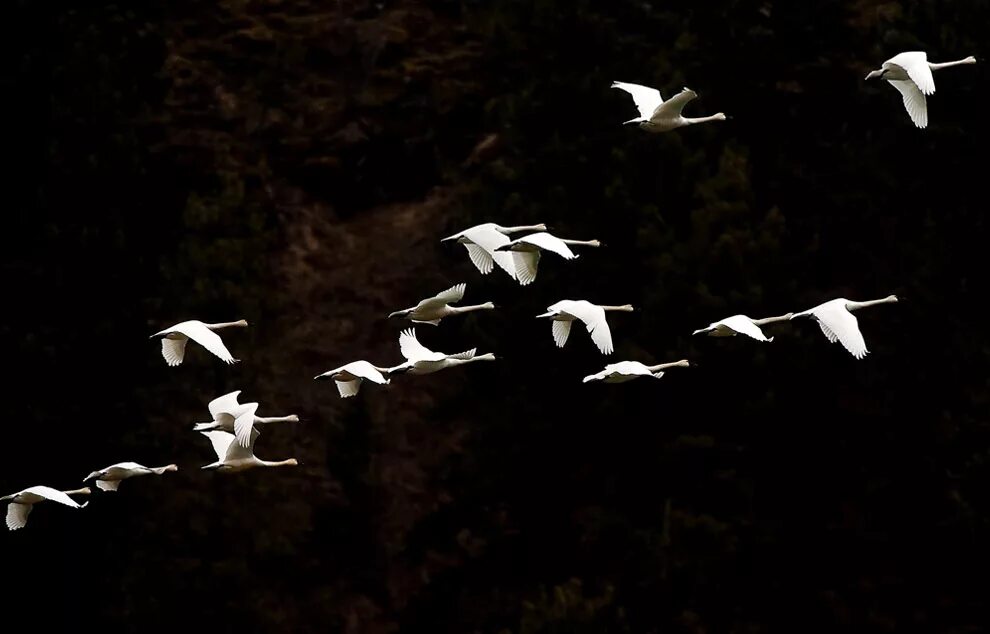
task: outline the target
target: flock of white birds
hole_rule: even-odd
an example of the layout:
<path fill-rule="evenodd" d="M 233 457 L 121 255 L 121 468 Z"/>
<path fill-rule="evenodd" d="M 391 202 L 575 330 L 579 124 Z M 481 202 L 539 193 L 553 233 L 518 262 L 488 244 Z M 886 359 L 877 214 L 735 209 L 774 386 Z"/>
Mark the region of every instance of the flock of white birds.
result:
<path fill-rule="evenodd" d="M 535 281 L 542 252 L 549 252 L 569 261 L 578 257 L 570 247 L 600 247 L 600 241 L 563 239 L 549 234 L 544 224 L 508 227 L 486 222 L 443 239 L 463 244 L 473 265 L 483 274 L 490 274 L 496 265 L 522 286 Z M 239 390 L 212 400 L 207 406 L 213 420 L 193 427 L 210 441 L 218 459 L 201 469 L 235 472 L 257 467 L 295 466 L 297 460 L 263 461 L 253 454 L 259 425 L 299 421 L 297 416 L 257 417 L 258 403 L 238 403 Z M 805 311 L 761 319 L 735 314 L 692 333 L 719 337 L 744 335 L 763 343 L 774 339 L 764 335 L 761 326 L 802 317 L 814 319 L 830 342 L 839 342 L 855 359 L 863 359 L 869 352 L 853 311 L 879 304 L 896 302 L 898 297 L 891 295 L 886 298 L 861 302 L 837 298 Z M 356 396 L 364 380 L 383 385 L 395 374 L 428 374 L 472 362 L 496 360 L 492 353 L 478 355 L 475 348 L 454 355 L 432 351 L 420 343 L 413 328 L 401 331 L 398 348 L 406 361 L 394 367 L 379 367 L 361 359 L 315 376 L 334 380 L 342 398 Z M 928 127 L 927 96 L 935 92 L 932 71 L 953 66 L 976 63 L 974 56 L 946 63 L 930 63 L 925 52 L 900 52 L 865 77 L 885 79 L 901 93 L 906 110 L 917 128 Z M 641 116 L 627 121 L 651 132 L 662 132 L 693 124 L 727 119 L 723 113 L 697 118 L 684 117 L 681 110 L 698 95 L 686 88 L 665 102 L 656 88 L 616 81 L 611 86 L 629 92 Z M 573 321 L 581 321 L 601 354 L 611 354 L 614 349 L 606 312 L 633 312 L 632 305 L 598 305 L 585 300 L 561 300 L 547 307 L 547 312 L 536 317 L 551 319 L 553 340 L 559 348 L 566 344 Z M 188 340 L 194 341 L 229 365 L 236 361 L 215 330 L 249 326 L 245 320 L 210 324 L 191 319 L 151 335 L 161 337 L 163 358 L 170 367 L 182 364 Z M 407 319 L 413 323 L 436 325 L 444 318 L 473 311 L 496 309 L 492 302 L 455 307 L 465 297 L 466 285 L 462 283 L 388 316 Z M 92 494 L 88 487 L 63 491 L 45 486 L 34 486 L 0 499 L 9 502 L 5 523 L 10 531 L 23 528 L 34 505 L 47 499 L 74 508 L 86 507 L 69 496 Z M 622 383 L 644 376 L 661 378 L 666 368 L 690 366 L 687 360 L 649 366 L 635 360 L 606 365 L 603 371 L 584 377 L 584 382 Z M 88 474 L 83 482 L 93 480 L 101 491 L 116 491 L 121 481 L 134 477 L 178 471 L 176 464 L 150 468 L 134 462 L 121 462 Z M 526 234 L 511 240 L 516 233 Z"/>

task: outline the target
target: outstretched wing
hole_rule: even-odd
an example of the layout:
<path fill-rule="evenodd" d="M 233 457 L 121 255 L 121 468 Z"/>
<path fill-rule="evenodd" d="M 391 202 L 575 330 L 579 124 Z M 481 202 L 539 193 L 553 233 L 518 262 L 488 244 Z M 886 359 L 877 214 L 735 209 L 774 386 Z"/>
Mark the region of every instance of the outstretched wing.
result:
<path fill-rule="evenodd" d="M 824 334 L 832 342 L 839 342 L 857 359 L 863 359 L 868 353 L 864 339 L 859 329 L 857 317 L 841 306 L 828 306 L 824 308 L 816 309 L 814 313 Z"/>
<path fill-rule="evenodd" d="M 227 453 L 229 447 L 235 439 L 234 435 L 224 431 L 215 430 L 199 432 L 210 440 L 218 461 L 223 461 Z"/>
<path fill-rule="evenodd" d="M 425 301 L 435 302 L 441 305 L 459 302 L 463 299 L 466 291 L 466 284 L 460 283 L 438 294 L 434 297 Z"/>
<path fill-rule="evenodd" d="M 446 358 L 454 359 L 463 360 L 468 360 L 473 358 L 476 354 L 476 348 L 475 348 L 459 353 L 450 355 Z"/>
<path fill-rule="evenodd" d="M 527 285 L 535 281 L 538 270 L 538 266 L 541 256 L 540 251 L 510 251 L 513 260 L 517 281 L 523 286 Z"/>
<path fill-rule="evenodd" d="M 725 319 L 720 322 L 740 334 L 743 334 L 762 342 L 768 342 L 769 340 L 758 326 L 751 320 L 747 317 L 743 315 L 736 315 Z"/>
<path fill-rule="evenodd" d="M 557 347 L 563 348 L 568 338 L 572 322 L 569 320 L 554 320 L 552 323 L 552 334 Z"/>
<path fill-rule="evenodd" d="M 922 129 L 926 128 L 928 124 L 927 103 L 926 97 L 913 81 L 901 80 L 888 80 L 890 84 L 894 87 L 901 93 L 904 105 L 911 119 L 917 127 Z"/>
<path fill-rule="evenodd" d="M 227 349 L 219 336 L 208 328 L 202 322 L 194 321 L 190 321 L 178 325 L 172 329 L 185 335 L 202 346 L 228 364 L 233 364 L 235 360 Z"/>
<path fill-rule="evenodd" d="M 379 370 L 366 361 L 361 360 L 348 364 L 343 368 L 351 374 L 362 379 L 366 379 L 379 384 L 386 384 L 390 382 Z"/>
<path fill-rule="evenodd" d="M 437 361 L 445 359 L 446 355 L 432 351 L 419 343 L 414 329 L 406 329 L 400 333 L 399 343 L 401 355 L 410 361 Z"/>
<path fill-rule="evenodd" d="M 636 84 L 615 81 L 611 86 L 613 88 L 618 88 L 625 91 L 631 95 L 636 106 L 643 118 L 649 119 L 663 102 L 660 92 L 656 89 Z"/>
<path fill-rule="evenodd" d="M 517 239 L 516 242 L 524 242 L 538 247 L 541 249 L 552 252 L 566 259 L 574 259 L 577 257 L 570 249 L 567 244 L 560 239 L 547 232 L 537 232 Z"/>
<path fill-rule="evenodd" d="M 494 269 L 494 261 L 491 255 L 483 248 L 477 244 L 469 243 L 462 244 L 468 252 L 471 261 L 482 274 L 487 275 Z"/>
<path fill-rule="evenodd" d="M 335 383 L 338 389 L 341 398 L 348 398 L 356 395 L 359 391 L 363 379 L 358 378 L 350 381 L 335 380 Z"/>
<path fill-rule="evenodd" d="M 912 51 L 899 54 L 890 60 L 889 63 L 895 64 L 903 68 L 913 82 L 920 90 L 922 94 L 929 95 L 935 93 L 935 86 L 932 72 L 927 59 L 927 54 L 922 51 Z"/>
<path fill-rule="evenodd" d="M 613 352 L 613 345 L 609 327 L 606 318 L 605 311 L 599 306 L 585 302 L 576 302 L 568 307 L 567 311 L 585 323 L 593 341 L 603 354 L 609 354 Z"/>
<path fill-rule="evenodd" d="M 9 530 L 17 530 L 26 526 L 28 517 L 34 505 L 15 503 L 9 503 L 6 518 L 6 525 Z"/>
<path fill-rule="evenodd" d="M 260 434 L 258 430 L 252 427 L 247 446 L 242 446 L 239 442 L 235 441 L 228 444 L 227 449 L 223 461 L 228 462 L 238 460 L 251 459 L 254 455 L 253 449 L 256 439 Z"/>
<path fill-rule="evenodd" d="M 258 403 L 250 403 L 244 405 L 236 418 L 234 422 L 234 432 L 237 442 L 240 446 L 245 448 L 250 445 L 252 432 L 254 431 L 254 421 Z"/>
<path fill-rule="evenodd" d="M 237 390 L 211 400 L 208 406 L 209 411 L 215 420 L 221 414 L 231 414 L 237 411 L 240 407 L 238 397 L 241 391 Z"/>
<path fill-rule="evenodd" d="M 31 493 L 51 501 L 57 502 L 61 504 L 75 508 L 80 508 L 85 505 L 79 504 L 65 493 L 47 486 L 34 486 L 23 491 L 26 493 Z"/>
<path fill-rule="evenodd" d="M 651 119 L 660 119 L 679 117 L 685 105 L 697 97 L 697 93 L 685 87 L 682 91 L 675 95 L 658 107 L 652 115 Z"/>
<path fill-rule="evenodd" d="M 479 225 L 463 232 L 464 236 L 484 251 L 484 258 L 469 248 L 468 250 L 472 260 L 482 273 L 491 272 L 490 259 L 496 264 L 514 278 L 516 277 L 512 258 L 509 253 L 496 251 L 497 248 L 511 242 L 508 237 L 489 225 Z M 483 269 L 475 259 L 477 257 L 485 262 L 487 267 L 487 271 Z"/>
<path fill-rule="evenodd" d="M 181 364 L 184 358 L 184 352 L 188 339 L 185 337 L 177 339 L 162 338 L 162 355 L 168 365 L 173 367 Z"/>

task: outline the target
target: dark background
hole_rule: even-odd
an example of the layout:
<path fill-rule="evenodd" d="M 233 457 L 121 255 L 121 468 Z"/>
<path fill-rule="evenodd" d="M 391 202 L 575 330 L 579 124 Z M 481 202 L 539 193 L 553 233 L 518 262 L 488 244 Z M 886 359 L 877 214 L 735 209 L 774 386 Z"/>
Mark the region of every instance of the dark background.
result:
<path fill-rule="evenodd" d="M 12 3 L 4 78 L 7 170 L 0 331 L 5 345 L 4 432 L 0 447 L 0 490 L 6 494 L 37 483 L 73 489 L 89 471 L 120 461 L 180 465 L 179 473 L 127 482 L 117 494 L 94 495 L 85 511 L 41 506 L 23 531 L 0 533 L 6 615 L 29 615 L 38 631 L 100 625 L 121 631 L 442 632 L 541 633 L 974 632 L 986 630 L 990 470 L 986 319 L 987 72 L 983 53 L 990 2 L 949 0 L 666 3 L 586 0 L 94 2 L 73 7 L 19 0 Z M 313 375 L 355 359 L 395 365 L 399 325 L 383 317 L 462 280 L 470 303 L 493 300 L 500 309 L 418 328 L 422 342 L 438 350 L 496 352 L 501 361 L 371 386 L 347 401 Z M 522 289 L 500 271 L 481 277 L 460 246 L 438 243 L 443 236 L 488 220 L 507 225 L 546 222 L 557 235 L 605 242 L 573 263 L 546 256 L 536 283 Z M 265 415 L 298 414 L 303 422 L 265 430 L 256 450 L 262 459 L 297 457 L 302 467 L 221 475 L 197 470 L 214 459 L 207 440 L 190 431 L 211 399 L 236 388 Z M 636 306 L 638 312 L 611 316 L 617 360 L 693 360 L 699 367 L 625 385 L 581 385 L 606 362 L 579 329 L 562 351 L 535 315 L 564 297 Z M 870 356 L 858 362 L 807 321 L 768 327 L 774 343 L 690 337 L 692 330 L 737 312 L 759 317 L 803 310 L 831 298 L 872 299 L 893 293 L 905 301 L 859 313 Z M 926 50 L 935 62 L 976 55 L 981 64 L 938 72 L 927 131 L 914 128 L 894 88 L 862 77 L 902 50 Z M 685 114 L 728 113 L 732 119 L 655 136 L 621 124 L 636 111 L 613 79 L 657 86 L 667 97 L 686 85 L 700 93 Z M 212 322 L 246 318 L 252 327 L 223 334 L 239 364 L 228 367 L 192 345 L 182 367 L 167 368 L 150 333 L 192 317 Z"/>

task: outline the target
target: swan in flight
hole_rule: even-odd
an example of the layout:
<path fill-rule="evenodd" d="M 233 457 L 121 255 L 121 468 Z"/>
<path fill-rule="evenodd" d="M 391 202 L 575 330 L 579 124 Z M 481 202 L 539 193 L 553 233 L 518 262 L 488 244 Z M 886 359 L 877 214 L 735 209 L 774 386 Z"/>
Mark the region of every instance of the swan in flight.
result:
<path fill-rule="evenodd" d="M 456 354 L 450 355 L 429 350 L 418 341 L 415 330 L 410 328 L 401 332 L 399 342 L 401 354 L 408 360 L 404 363 L 391 370 L 395 372 L 404 371 L 414 375 L 421 375 L 433 373 L 448 368 L 479 361 L 496 361 L 496 356 L 491 353 L 476 355 L 476 348 Z"/>
<path fill-rule="evenodd" d="M 234 435 L 224 431 L 215 430 L 200 432 L 210 440 L 218 459 L 216 462 L 200 467 L 204 470 L 218 470 L 222 472 L 238 472 L 257 467 L 270 467 L 295 466 L 299 463 L 293 458 L 280 461 L 266 461 L 258 459 L 254 454 L 255 441 L 260 434 L 256 429 L 252 429 L 248 447 L 242 447 L 236 440 Z"/>
<path fill-rule="evenodd" d="M 604 370 L 596 374 L 587 376 L 583 379 L 584 383 L 599 381 L 607 383 L 622 383 L 630 381 L 642 376 L 649 376 L 659 379 L 664 375 L 663 369 L 674 367 L 690 367 L 688 360 L 682 360 L 675 362 L 649 366 L 636 361 L 625 361 L 606 365 Z"/>
<path fill-rule="evenodd" d="M 6 524 L 9 530 L 17 530 L 26 526 L 28 517 L 32 510 L 34 504 L 48 500 L 56 502 L 74 508 L 84 508 L 89 502 L 80 504 L 71 499 L 69 495 L 89 495 L 92 491 L 86 487 L 80 489 L 65 491 L 61 491 L 45 486 L 33 486 L 11 495 L 0 497 L 0 501 L 9 501 L 6 519 Z"/>
<path fill-rule="evenodd" d="M 178 470 L 177 465 L 171 464 L 161 467 L 150 468 L 134 462 L 121 462 L 91 473 L 83 481 L 85 482 L 96 478 L 96 486 L 102 491 L 117 491 L 121 481 L 133 477 L 152 474 L 161 475 L 167 472 L 174 472 Z"/>
<path fill-rule="evenodd" d="M 509 242 L 508 235 L 524 231 L 546 231 L 547 227 L 543 224 L 524 226 L 505 227 L 492 223 L 484 223 L 470 228 L 442 239 L 441 242 L 455 240 L 459 243 L 464 245 L 472 262 L 481 273 L 486 275 L 491 272 L 495 263 L 514 279 L 516 278 L 515 268 L 510 254 L 497 252 L 497 248 Z"/>
<path fill-rule="evenodd" d="M 333 379 L 342 398 L 352 397 L 358 393 L 363 381 L 368 380 L 381 385 L 389 384 L 391 373 L 400 371 L 396 368 L 385 368 L 376 366 L 364 360 L 359 360 L 321 374 L 314 377 L 315 380 L 324 379 Z"/>
<path fill-rule="evenodd" d="M 569 246 L 581 246 L 598 247 L 602 244 L 597 240 L 578 240 L 562 239 L 545 232 L 537 232 L 513 240 L 496 248 L 496 252 L 509 251 L 512 255 L 517 279 L 522 286 L 528 285 L 536 279 L 537 269 L 541 256 L 542 251 L 550 251 L 568 260 L 579 257 L 572 252 Z"/>
<path fill-rule="evenodd" d="M 415 323 L 437 325 L 445 317 L 480 310 L 495 310 L 495 305 L 491 302 L 476 305 L 460 306 L 453 306 L 449 304 L 463 300 L 466 289 L 466 284 L 460 283 L 432 297 L 420 301 L 416 306 L 391 313 L 388 318 L 398 317 L 405 318 Z"/>
<path fill-rule="evenodd" d="M 162 336 L 162 355 L 169 366 L 179 366 L 183 360 L 187 341 L 191 339 L 199 344 L 228 364 L 236 362 L 223 343 L 220 337 L 213 331 L 230 327 L 248 327 L 248 322 L 244 320 L 209 324 L 196 320 L 190 320 L 178 324 L 154 334 L 151 338 Z"/>
<path fill-rule="evenodd" d="M 686 104 L 697 97 L 697 92 L 686 88 L 665 102 L 657 89 L 635 84 L 615 81 L 611 86 L 627 92 L 631 95 L 636 106 L 640 113 L 640 117 L 629 120 L 623 124 L 636 123 L 643 129 L 655 133 L 668 131 L 684 126 L 712 121 L 726 121 L 726 116 L 721 112 L 706 117 L 694 118 L 683 117 L 681 113 Z"/>
<path fill-rule="evenodd" d="M 593 304 L 584 300 L 562 300 L 548 307 L 546 313 L 537 316 L 537 318 L 553 318 L 552 333 L 557 347 L 563 348 L 569 336 L 571 324 L 574 320 L 583 321 L 593 341 L 603 354 L 610 354 L 614 350 L 611 336 L 605 313 L 609 311 L 616 311 L 633 312 L 633 305 L 611 306 L 602 306 Z"/>
<path fill-rule="evenodd" d="M 851 311 L 875 305 L 889 303 L 894 303 L 899 300 L 894 294 L 882 299 L 858 302 L 842 298 L 831 300 L 806 311 L 794 313 L 791 318 L 808 317 L 817 321 L 822 331 L 831 343 L 839 342 L 857 359 L 863 359 L 868 353 L 864 339 L 859 329 L 857 320 Z"/>
<path fill-rule="evenodd" d="M 789 313 L 783 316 L 760 319 L 753 319 L 744 315 L 736 315 L 711 323 L 708 327 L 694 331 L 692 335 L 705 334 L 715 337 L 724 337 L 742 334 L 763 342 L 771 342 L 773 337 L 766 338 L 759 326 L 789 320 L 794 314 Z"/>
<path fill-rule="evenodd" d="M 932 71 L 953 66 L 976 63 L 975 57 L 970 56 L 960 60 L 942 63 L 934 63 L 928 62 L 926 53 L 922 51 L 912 51 L 898 54 L 884 62 L 880 69 L 872 71 L 864 79 L 884 78 L 901 93 L 904 105 L 913 123 L 919 128 L 926 128 L 928 123 L 927 103 L 926 96 L 935 93 L 935 87 Z"/>
<path fill-rule="evenodd" d="M 241 390 L 237 390 L 224 395 L 213 400 L 208 404 L 208 408 L 213 418 L 212 422 L 198 423 L 193 427 L 194 431 L 220 430 L 235 434 L 242 447 L 247 447 L 250 440 L 250 433 L 254 425 L 288 422 L 298 422 L 300 418 L 296 415 L 291 415 L 275 417 L 261 417 L 256 415 L 257 403 L 240 404 L 237 400 Z"/>

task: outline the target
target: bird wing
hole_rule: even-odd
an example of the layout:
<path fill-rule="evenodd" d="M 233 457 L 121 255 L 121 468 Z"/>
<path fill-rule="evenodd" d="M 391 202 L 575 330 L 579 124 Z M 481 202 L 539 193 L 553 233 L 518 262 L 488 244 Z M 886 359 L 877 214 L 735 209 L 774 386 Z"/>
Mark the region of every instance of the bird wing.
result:
<path fill-rule="evenodd" d="M 234 359 L 223 343 L 219 335 L 209 329 L 202 322 L 194 321 L 190 321 L 178 325 L 172 329 L 185 335 L 199 344 L 228 364 L 234 363 Z"/>
<path fill-rule="evenodd" d="M 509 253 L 496 251 L 497 248 L 510 242 L 509 238 L 491 226 L 482 225 L 463 231 L 464 236 L 484 251 L 487 270 L 483 269 L 475 259 L 475 252 L 468 248 L 472 260 L 482 273 L 486 274 L 491 271 L 491 259 L 512 277 L 516 278 L 513 260 Z"/>
<path fill-rule="evenodd" d="M 220 414 L 230 414 L 236 411 L 240 408 L 238 397 L 241 391 L 237 390 L 216 398 L 209 403 L 208 408 L 215 420 Z"/>
<path fill-rule="evenodd" d="M 9 530 L 17 530 L 26 526 L 28 516 L 33 508 L 33 505 L 16 503 L 12 502 L 8 506 L 6 518 L 6 525 Z"/>
<path fill-rule="evenodd" d="M 401 354 L 409 361 L 439 361 L 445 359 L 446 355 L 432 351 L 427 348 L 418 342 L 414 329 L 408 329 L 401 332 L 399 340 L 400 350 Z"/>
<path fill-rule="evenodd" d="M 162 355 L 169 366 L 177 366 L 181 364 L 184 358 L 184 352 L 188 339 L 185 337 L 178 339 L 162 338 Z"/>
<path fill-rule="evenodd" d="M 611 86 L 613 88 L 618 88 L 625 91 L 631 95 L 636 106 L 643 118 L 649 119 L 663 102 L 660 92 L 656 89 L 636 84 L 615 81 Z"/>
<path fill-rule="evenodd" d="M 737 315 L 721 320 L 721 323 L 738 333 L 746 335 L 759 341 L 765 342 L 769 341 L 760 328 L 750 319 L 743 315 Z"/>
<path fill-rule="evenodd" d="M 65 493 L 53 488 L 45 486 L 32 486 L 21 493 L 31 493 L 51 501 L 57 502 L 61 504 L 76 508 L 80 508 L 83 506 L 75 501 Z"/>
<path fill-rule="evenodd" d="M 482 274 L 487 275 L 494 269 L 494 261 L 491 255 L 483 248 L 477 244 L 469 243 L 462 244 L 468 252 L 471 261 Z"/>
<path fill-rule="evenodd" d="M 475 348 L 459 353 L 450 355 L 446 358 L 453 359 L 464 360 L 468 360 L 474 358 L 476 354 L 476 348 Z"/>
<path fill-rule="evenodd" d="M 603 354 L 610 354 L 613 350 L 612 340 L 604 309 L 599 306 L 585 302 L 576 302 L 567 308 L 567 312 L 584 322 L 594 342 Z"/>
<path fill-rule="evenodd" d="M 888 80 L 890 84 L 894 87 L 901 93 L 904 105 L 911 119 L 918 128 L 926 128 L 928 123 L 927 102 L 926 97 L 913 81 L 899 80 Z"/>
<path fill-rule="evenodd" d="M 228 462 L 236 460 L 251 459 L 254 455 L 254 448 L 255 442 L 260 433 L 257 429 L 252 427 L 247 446 L 242 446 L 239 441 L 229 442 L 223 461 Z"/>
<path fill-rule="evenodd" d="M 254 431 L 254 422 L 256 411 L 258 407 L 258 403 L 250 403 L 245 405 L 239 413 L 234 422 L 234 432 L 237 442 L 241 447 L 245 448 L 250 445 L 252 432 Z"/>
<path fill-rule="evenodd" d="M 466 291 L 466 284 L 460 283 L 438 294 L 434 297 L 423 301 L 434 303 L 441 305 L 458 302 L 462 300 Z"/>
<path fill-rule="evenodd" d="M 96 487 L 103 491 L 117 491 L 121 480 L 96 480 Z"/>
<path fill-rule="evenodd" d="M 857 318 L 842 306 L 833 306 L 821 307 L 815 310 L 814 314 L 818 320 L 823 332 L 831 342 L 840 342 L 855 358 L 860 359 L 864 358 L 868 352 L 864 339 L 859 329 Z"/>
<path fill-rule="evenodd" d="M 902 67 L 910 78 L 925 96 L 935 92 L 935 86 L 932 72 L 927 59 L 927 53 L 920 51 L 912 51 L 899 54 L 887 62 Z"/>
<path fill-rule="evenodd" d="M 577 257 L 562 240 L 546 232 L 537 232 L 517 239 L 516 242 L 524 242 L 554 253 L 566 259 L 574 259 Z"/>
<path fill-rule="evenodd" d="M 209 439 L 216 454 L 219 461 L 223 461 L 227 453 L 229 447 L 233 442 L 235 438 L 233 434 L 223 431 L 215 430 L 199 432 Z"/>
<path fill-rule="evenodd" d="M 341 398 L 348 398 L 356 395 L 359 391 L 363 379 L 360 378 L 348 381 L 335 380 L 335 383 L 338 389 Z"/>
<path fill-rule="evenodd" d="M 606 370 L 628 376 L 653 376 L 654 374 L 644 364 L 633 361 L 622 361 L 614 364 L 610 364 L 606 366 Z"/>
<path fill-rule="evenodd" d="M 651 119 L 660 119 L 679 117 L 686 104 L 697 97 L 697 93 L 689 89 L 685 88 L 655 109 L 657 110 L 651 115 Z"/>
<path fill-rule="evenodd" d="M 571 320 L 554 320 L 552 323 L 552 334 L 557 347 L 563 348 L 568 338 L 572 322 Z"/>
<path fill-rule="evenodd" d="M 390 382 L 379 370 L 366 361 L 361 360 L 351 363 L 344 367 L 351 374 L 362 379 L 366 379 L 379 384 L 386 384 Z"/>
<path fill-rule="evenodd" d="M 536 278 L 541 255 L 540 251 L 510 251 L 513 261 L 516 274 L 516 278 L 522 286 L 532 283 Z"/>

